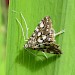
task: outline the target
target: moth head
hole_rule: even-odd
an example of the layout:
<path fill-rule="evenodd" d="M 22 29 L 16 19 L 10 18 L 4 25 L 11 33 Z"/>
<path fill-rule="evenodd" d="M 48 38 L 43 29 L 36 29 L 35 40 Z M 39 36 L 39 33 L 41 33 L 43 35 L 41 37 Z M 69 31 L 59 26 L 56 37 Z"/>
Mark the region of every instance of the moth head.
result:
<path fill-rule="evenodd" d="M 44 20 L 43 20 L 45 24 L 50 26 L 51 29 L 52 25 L 52 21 L 50 16 L 48 16 L 44 17 Z"/>
<path fill-rule="evenodd" d="M 25 43 L 24 48 L 28 48 L 28 45 L 26 44 Z"/>
<path fill-rule="evenodd" d="M 50 16 L 46 16 L 46 17 L 43 18 L 45 19 L 50 19 Z"/>

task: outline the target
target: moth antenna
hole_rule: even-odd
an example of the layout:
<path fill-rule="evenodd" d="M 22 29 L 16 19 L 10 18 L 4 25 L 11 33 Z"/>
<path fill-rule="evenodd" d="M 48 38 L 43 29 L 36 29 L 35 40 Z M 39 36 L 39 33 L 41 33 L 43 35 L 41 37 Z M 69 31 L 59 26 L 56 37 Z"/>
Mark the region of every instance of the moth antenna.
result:
<path fill-rule="evenodd" d="M 25 48 L 25 50 L 26 50 L 30 53 L 35 56 L 37 56 L 37 55 L 33 53 Z M 38 58 L 43 61 L 40 57 Z"/>
<path fill-rule="evenodd" d="M 24 21 L 26 28 L 26 37 L 28 40 L 28 31 L 29 27 L 28 29 L 26 21 L 22 13 L 20 13 L 22 18 Z"/>
<path fill-rule="evenodd" d="M 19 24 L 22 30 L 23 38 L 24 36 L 24 41 L 28 41 L 26 40 L 25 39 L 24 30 L 21 23 L 20 22 L 16 17 L 16 20 Z"/>
<path fill-rule="evenodd" d="M 26 37 L 28 39 L 28 30 L 29 28 L 27 27 L 27 24 L 25 19 L 22 13 L 20 13 L 21 16 L 24 21 L 26 27 Z M 22 32 L 23 32 L 23 35 L 24 35 L 24 30 L 21 24 L 20 24 L 21 26 L 20 27 L 21 27 L 21 29 L 23 30 Z M 14 10 L 11 11 L 15 13 L 19 13 L 16 11 Z M 26 39 L 25 41 L 27 41 Z M 25 37 L 25 36 L 24 36 Z"/>
<path fill-rule="evenodd" d="M 55 36 L 57 36 L 65 32 L 65 30 L 61 30 L 61 31 L 55 34 Z"/>

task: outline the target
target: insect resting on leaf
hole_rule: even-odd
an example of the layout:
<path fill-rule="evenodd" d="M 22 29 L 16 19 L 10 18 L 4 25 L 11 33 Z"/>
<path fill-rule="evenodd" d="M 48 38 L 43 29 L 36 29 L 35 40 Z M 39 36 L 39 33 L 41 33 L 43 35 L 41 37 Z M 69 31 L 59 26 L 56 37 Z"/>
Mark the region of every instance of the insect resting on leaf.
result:
<path fill-rule="evenodd" d="M 21 27 L 24 39 L 25 42 L 26 40 L 26 44 L 24 46 L 25 49 L 30 48 L 32 48 L 34 50 L 42 51 L 42 52 L 45 56 L 47 58 L 46 54 L 45 53 L 45 52 L 55 54 L 62 54 L 61 49 L 60 51 L 59 46 L 54 42 L 56 42 L 55 37 L 59 35 L 60 34 L 64 33 L 64 30 L 61 31 L 57 33 L 55 33 L 55 31 L 52 26 L 52 22 L 50 17 L 48 16 L 44 17 L 38 25 L 34 31 L 31 37 L 29 39 L 28 36 L 28 31 L 29 27 L 28 29 L 26 21 L 25 19 L 22 13 L 21 12 L 21 16 L 24 21 L 24 22 L 26 26 L 26 36 L 28 40 L 25 39 L 24 30 L 22 26 L 22 25 L 16 17 L 16 19 L 20 26 Z M 12 11 L 15 12 L 17 11 Z"/>
<path fill-rule="evenodd" d="M 42 19 L 40 23 L 38 25 L 34 31 L 34 32 L 30 38 L 28 40 L 27 44 L 24 45 L 25 48 L 31 48 L 35 50 L 38 50 L 44 52 L 56 54 L 61 54 L 62 53 L 61 50 L 60 50 L 58 45 L 56 44 L 55 43 L 56 40 L 55 39 L 56 36 L 64 32 L 64 30 L 61 31 L 55 34 L 55 31 L 52 26 L 52 22 L 50 17 L 49 16 L 45 16 L 47 17 L 44 17 L 44 19 Z"/>

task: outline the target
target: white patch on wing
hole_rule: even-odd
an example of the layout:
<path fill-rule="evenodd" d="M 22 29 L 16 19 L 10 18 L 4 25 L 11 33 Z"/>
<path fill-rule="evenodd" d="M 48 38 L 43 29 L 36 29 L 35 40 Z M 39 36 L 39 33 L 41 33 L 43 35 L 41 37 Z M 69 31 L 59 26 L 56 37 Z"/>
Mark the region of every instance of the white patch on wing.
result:
<path fill-rule="evenodd" d="M 39 37 L 38 40 L 38 42 L 41 43 L 43 42 L 43 39 L 42 41 Z"/>
<path fill-rule="evenodd" d="M 40 27 L 44 27 L 44 25 L 42 21 L 40 24 Z"/>
<path fill-rule="evenodd" d="M 47 39 L 46 38 L 46 35 L 42 35 L 43 40 Z"/>
<path fill-rule="evenodd" d="M 46 29 L 46 31 L 49 31 L 49 29 Z"/>
<path fill-rule="evenodd" d="M 39 29 L 38 28 L 35 29 L 38 33 Z"/>
<path fill-rule="evenodd" d="M 41 32 L 38 32 L 38 36 L 42 35 L 41 34 Z"/>
<path fill-rule="evenodd" d="M 52 38 L 48 38 L 48 41 L 52 40 L 50 39 Z"/>
<path fill-rule="evenodd" d="M 35 33 L 33 33 L 33 36 L 35 36 Z"/>

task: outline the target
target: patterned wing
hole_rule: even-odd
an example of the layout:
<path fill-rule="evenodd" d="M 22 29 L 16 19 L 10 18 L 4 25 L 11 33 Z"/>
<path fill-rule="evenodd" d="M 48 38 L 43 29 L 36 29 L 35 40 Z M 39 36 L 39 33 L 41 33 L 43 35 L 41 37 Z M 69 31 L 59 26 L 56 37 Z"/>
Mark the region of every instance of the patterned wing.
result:
<path fill-rule="evenodd" d="M 54 29 L 52 27 L 52 22 L 49 16 L 45 16 L 47 17 L 44 17 L 43 21 L 42 19 L 41 21 L 36 28 L 34 32 L 30 38 L 29 39 L 27 43 L 26 45 L 25 43 L 25 48 L 31 48 L 36 49 L 40 49 L 41 51 L 50 53 L 52 50 L 53 52 L 54 53 L 55 48 L 53 51 L 52 49 L 53 46 L 50 46 L 52 45 L 50 44 L 55 42 L 55 36 L 54 38 L 55 33 Z M 59 47 L 54 47 L 57 48 Z M 58 49 L 56 49 L 56 50 L 57 50 Z M 56 55 L 56 52 L 55 53 Z"/>
<path fill-rule="evenodd" d="M 52 22 L 49 16 L 45 17 L 44 18 L 36 28 L 34 32 L 28 41 L 27 46 L 28 44 L 28 47 L 34 48 L 38 48 L 39 43 L 40 44 L 45 44 L 43 43 L 47 44 L 51 42 L 54 42 L 55 41 L 55 37 L 54 36 L 55 32 L 53 28 L 52 27 Z"/>

